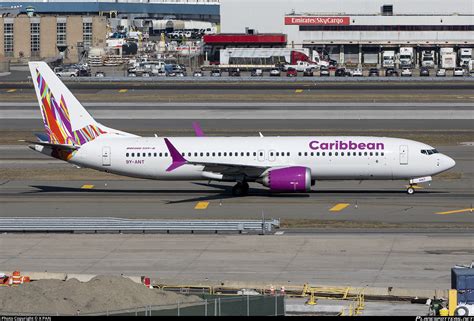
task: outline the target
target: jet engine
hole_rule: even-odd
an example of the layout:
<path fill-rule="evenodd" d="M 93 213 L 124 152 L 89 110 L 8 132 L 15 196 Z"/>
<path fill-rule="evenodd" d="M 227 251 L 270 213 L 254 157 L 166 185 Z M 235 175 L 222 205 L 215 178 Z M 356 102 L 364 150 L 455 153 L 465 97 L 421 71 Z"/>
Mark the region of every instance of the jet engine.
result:
<path fill-rule="evenodd" d="M 263 185 L 270 188 L 271 191 L 282 192 L 306 192 L 310 191 L 312 182 L 311 177 L 311 172 L 309 168 L 301 166 L 293 166 L 289 167 L 272 169 L 268 170 L 260 179 L 256 180 Z"/>

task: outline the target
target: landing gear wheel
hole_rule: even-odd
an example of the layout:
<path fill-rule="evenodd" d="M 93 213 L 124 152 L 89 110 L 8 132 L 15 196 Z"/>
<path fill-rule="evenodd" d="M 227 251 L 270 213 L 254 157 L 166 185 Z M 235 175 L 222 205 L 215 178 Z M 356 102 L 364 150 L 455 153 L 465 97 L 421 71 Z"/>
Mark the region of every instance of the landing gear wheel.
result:
<path fill-rule="evenodd" d="M 407 194 L 412 195 L 415 193 L 415 189 L 411 186 L 407 188 Z"/>
<path fill-rule="evenodd" d="M 243 183 L 238 182 L 232 189 L 232 194 L 235 196 L 242 196 L 247 194 L 248 192 L 248 187 L 249 189 L 248 183 L 245 182 Z"/>

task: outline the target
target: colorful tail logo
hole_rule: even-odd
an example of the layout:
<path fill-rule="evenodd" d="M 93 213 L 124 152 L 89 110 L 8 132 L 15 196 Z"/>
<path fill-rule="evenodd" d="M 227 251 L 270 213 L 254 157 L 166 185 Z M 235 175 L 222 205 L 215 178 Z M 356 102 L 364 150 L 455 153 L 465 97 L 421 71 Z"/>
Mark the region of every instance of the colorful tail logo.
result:
<path fill-rule="evenodd" d="M 37 82 L 41 97 L 41 110 L 46 132 L 50 143 L 56 144 L 81 145 L 93 140 L 100 135 L 107 133 L 97 126 L 93 125 L 88 125 L 78 130 L 72 130 L 71 122 L 67 105 L 62 94 L 59 105 L 41 74 L 36 69 Z"/>

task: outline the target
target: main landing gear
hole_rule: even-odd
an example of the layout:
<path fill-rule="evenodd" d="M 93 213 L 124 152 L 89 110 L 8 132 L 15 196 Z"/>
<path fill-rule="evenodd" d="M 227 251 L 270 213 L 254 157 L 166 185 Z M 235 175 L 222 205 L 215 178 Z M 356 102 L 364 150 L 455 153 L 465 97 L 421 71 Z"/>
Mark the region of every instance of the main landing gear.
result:
<path fill-rule="evenodd" d="M 250 185 L 246 182 L 238 182 L 237 184 L 233 186 L 232 191 L 232 195 L 237 196 L 243 196 L 248 194 L 249 186 Z"/>

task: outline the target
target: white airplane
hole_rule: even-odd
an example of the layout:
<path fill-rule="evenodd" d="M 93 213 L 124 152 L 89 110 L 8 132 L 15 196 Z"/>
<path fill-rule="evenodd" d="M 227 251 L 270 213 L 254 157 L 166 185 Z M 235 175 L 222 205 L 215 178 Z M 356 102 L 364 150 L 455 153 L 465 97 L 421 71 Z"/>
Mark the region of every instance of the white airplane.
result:
<path fill-rule="evenodd" d="M 37 134 L 38 139 L 31 148 L 42 153 L 75 165 L 131 177 L 160 180 L 208 180 L 236 182 L 231 192 L 236 196 L 248 194 L 249 182 L 257 182 L 276 192 L 308 192 L 317 180 L 409 180 L 407 194 L 413 194 L 417 184 L 431 181 L 432 176 L 448 170 L 455 166 L 455 161 L 427 144 L 405 139 L 381 137 L 323 136 L 293 137 L 210 137 L 204 137 L 199 127 L 195 125 L 196 137 L 141 137 L 107 127 L 97 122 L 93 118 L 47 65 L 43 62 L 30 62 L 29 66 L 45 126 L 46 134 Z"/>

